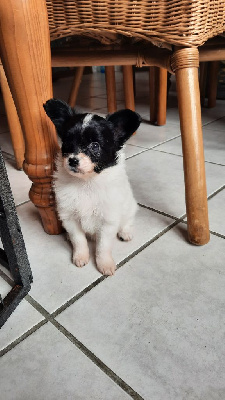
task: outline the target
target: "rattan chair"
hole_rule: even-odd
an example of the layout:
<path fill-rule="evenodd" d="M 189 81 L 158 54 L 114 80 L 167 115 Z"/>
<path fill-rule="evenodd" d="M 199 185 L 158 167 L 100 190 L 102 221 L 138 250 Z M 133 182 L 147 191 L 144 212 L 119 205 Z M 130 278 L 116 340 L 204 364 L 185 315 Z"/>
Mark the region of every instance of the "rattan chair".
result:
<path fill-rule="evenodd" d="M 218 60 L 225 56 L 221 52 L 221 44 L 200 48 L 209 39 L 224 31 L 225 11 L 224 2 L 217 0 L 194 0 L 190 1 L 164 0 L 153 1 L 139 0 L 98 1 L 52 0 L 0 0 L 0 49 L 3 65 L 18 112 L 25 137 L 25 157 L 24 170 L 33 182 L 29 197 L 38 208 L 46 231 L 52 234 L 58 233 L 61 228 L 56 216 L 54 201 L 51 189 L 51 179 L 53 168 L 53 160 L 58 148 L 54 127 L 45 115 L 42 104 L 52 96 L 51 61 L 54 67 L 58 65 L 63 56 L 65 66 L 100 65 L 136 65 L 140 67 L 146 65 L 164 68 L 176 75 L 184 164 L 185 188 L 189 240 L 196 244 L 206 244 L 209 239 L 209 233 L 201 118 L 198 73 L 199 61 Z M 50 39 L 76 35 L 93 38 L 102 44 L 94 47 L 76 48 L 71 52 L 55 49 L 51 60 Z"/>

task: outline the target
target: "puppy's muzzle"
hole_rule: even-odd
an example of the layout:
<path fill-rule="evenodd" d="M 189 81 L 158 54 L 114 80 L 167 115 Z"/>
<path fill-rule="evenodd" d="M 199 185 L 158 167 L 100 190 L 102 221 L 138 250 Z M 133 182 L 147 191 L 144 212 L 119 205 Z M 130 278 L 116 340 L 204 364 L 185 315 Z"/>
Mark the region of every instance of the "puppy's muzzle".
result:
<path fill-rule="evenodd" d="M 75 157 L 69 157 L 68 159 L 68 163 L 69 167 L 73 169 L 74 170 L 76 170 L 79 164 L 79 159 Z"/>
<path fill-rule="evenodd" d="M 64 158 L 63 163 L 64 163 L 64 167 L 67 171 L 70 174 L 74 175 L 74 174 L 78 177 L 82 177 L 80 176 L 81 174 L 84 179 L 87 174 L 87 176 L 94 172 L 94 170 L 95 164 L 91 161 L 89 157 L 83 153 L 76 154 L 78 155 L 73 154 L 69 155 L 70 156 Z"/>

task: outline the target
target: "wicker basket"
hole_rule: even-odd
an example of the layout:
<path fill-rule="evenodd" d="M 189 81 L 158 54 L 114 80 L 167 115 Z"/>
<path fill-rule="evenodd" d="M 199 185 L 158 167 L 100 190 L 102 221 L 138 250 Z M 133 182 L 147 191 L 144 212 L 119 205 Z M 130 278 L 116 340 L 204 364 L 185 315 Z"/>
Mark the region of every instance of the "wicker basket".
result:
<path fill-rule="evenodd" d="M 225 6 L 224 1 L 216 0 L 157 0 L 153 1 L 149 0 L 102 0 L 98 1 L 84 0 L 46 0 L 49 20 L 51 40 L 71 35 L 76 35 L 87 36 L 98 39 L 104 43 L 112 43 L 115 39 L 115 35 L 121 35 L 151 41 L 155 41 L 167 43 L 175 45 L 192 46 L 200 46 L 208 39 L 224 31 L 225 21 Z"/>

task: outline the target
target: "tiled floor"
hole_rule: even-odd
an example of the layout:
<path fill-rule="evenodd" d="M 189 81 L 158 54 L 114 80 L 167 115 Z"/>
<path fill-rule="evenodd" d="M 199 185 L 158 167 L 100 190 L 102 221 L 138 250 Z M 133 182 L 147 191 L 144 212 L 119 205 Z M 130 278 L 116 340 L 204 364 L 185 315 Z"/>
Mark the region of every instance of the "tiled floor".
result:
<path fill-rule="evenodd" d="M 92 257 L 90 263 L 82 269 L 76 268 L 71 262 L 71 248 L 64 235 L 49 236 L 43 231 L 37 211 L 28 199 L 29 181 L 23 172 L 16 170 L 6 121 L 1 101 L 0 139 L 34 278 L 32 289 L 0 331 L 0 398 L 6 400 L 48 400 L 52 399 L 101 400 L 146 399 L 144 400 L 225 400 L 225 317 L 224 313 L 225 301 L 225 101 L 218 101 L 215 109 L 202 109 L 211 236 L 210 244 L 202 247 L 195 247 L 187 242 L 181 145 L 176 95 L 173 84 L 170 92 L 166 127 L 156 127 L 149 124 L 147 72 L 140 72 L 136 74 L 137 89 L 136 106 L 144 121 L 137 133 L 129 142 L 126 149 L 128 174 L 139 206 L 136 222 L 136 232 L 133 241 L 124 244 L 115 239 L 114 254 L 118 269 L 114 277 L 102 277 L 97 270 Z M 80 89 L 78 103 L 80 109 L 95 111 L 101 114 L 107 113 L 104 74 L 97 73 L 93 75 L 85 75 Z M 67 99 L 72 78 L 64 78 L 54 84 L 54 96 Z M 10 289 L 7 270 L 0 267 L 0 292 L 4 296 Z M 124 107 L 121 73 L 117 72 L 118 108 Z"/>

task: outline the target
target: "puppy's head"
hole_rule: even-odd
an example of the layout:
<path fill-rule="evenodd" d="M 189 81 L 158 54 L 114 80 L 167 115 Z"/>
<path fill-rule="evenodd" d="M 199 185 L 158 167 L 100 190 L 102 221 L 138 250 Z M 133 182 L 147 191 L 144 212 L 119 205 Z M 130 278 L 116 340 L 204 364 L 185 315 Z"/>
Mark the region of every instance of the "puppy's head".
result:
<path fill-rule="evenodd" d="M 118 158 L 118 152 L 133 133 L 139 127 L 141 120 L 140 116 L 136 113 L 128 109 L 122 110 L 109 115 L 106 119 L 94 114 L 85 113 L 83 114 L 78 113 L 63 101 L 55 99 L 50 99 L 44 105 L 45 111 L 56 127 L 57 133 L 62 143 L 61 149 L 64 165 L 67 172 L 80 178 L 87 179 L 95 173 L 99 173 L 106 168 L 116 165 Z"/>

